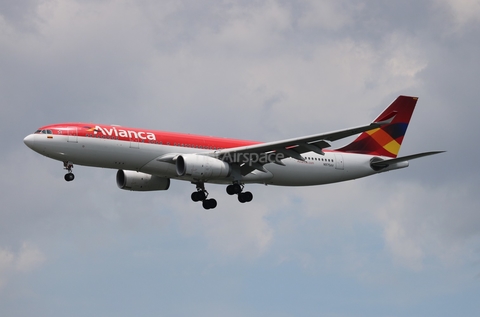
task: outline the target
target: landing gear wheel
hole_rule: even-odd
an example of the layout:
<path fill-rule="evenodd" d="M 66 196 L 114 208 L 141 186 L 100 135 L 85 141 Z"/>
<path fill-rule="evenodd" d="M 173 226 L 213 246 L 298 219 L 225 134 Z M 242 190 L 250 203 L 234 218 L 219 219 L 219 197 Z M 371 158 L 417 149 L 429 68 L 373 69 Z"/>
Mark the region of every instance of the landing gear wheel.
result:
<path fill-rule="evenodd" d="M 206 197 L 206 196 L 205 192 L 201 191 L 196 191 L 198 192 L 193 192 L 191 195 L 191 199 L 195 202 L 201 201 L 205 201 Z"/>
<path fill-rule="evenodd" d="M 72 173 L 67 173 L 66 175 L 65 173 L 64 179 L 68 182 L 73 181 L 74 179 L 74 174 Z"/>
<path fill-rule="evenodd" d="M 217 205 L 217 201 L 214 199 L 207 199 L 205 200 L 204 200 L 202 204 L 204 209 L 212 209 L 216 207 Z"/>
<path fill-rule="evenodd" d="M 235 193 L 234 186 L 232 185 L 228 185 L 226 188 L 226 192 L 230 195 L 234 195 Z"/>
<path fill-rule="evenodd" d="M 240 194 L 241 193 L 243 189 L 241 185 L 237 183 L 233 183 L 235 184 L 231 185 L 234 193 L 236 194 Z"/>
<path fill-rule="evenodd" d="M 253 197 L 253 194 L 250 192 L 243 192 L 245 193 L 240 193 L 238 194 L 238 198 L 239 202 L 243 203 L 252 201 Z"/>
<path fill-rule="evenodd" d="M 226 188 L 227 193 L 230 195 L 238 194 L 242 192 L 243 188 L 240 184 L 236 183 L 229 185 Z"/>
<path fill-rule="evenodd" d="M 198 192 L 193 192 L 191 195 L 191 197 L 192 201 L 196 202 L 199 201 L 198 196 Z"/>

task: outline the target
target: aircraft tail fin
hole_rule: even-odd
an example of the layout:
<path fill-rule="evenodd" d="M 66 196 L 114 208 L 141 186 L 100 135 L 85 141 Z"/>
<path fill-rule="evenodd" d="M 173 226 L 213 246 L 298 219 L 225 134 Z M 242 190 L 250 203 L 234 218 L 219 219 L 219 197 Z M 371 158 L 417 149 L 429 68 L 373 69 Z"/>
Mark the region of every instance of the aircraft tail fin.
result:
<path fill-rule="evenodd" d="M 409 96 L 400 96 L 393 102 L 376 118 L 374 122 L 381 122 L 393 117 L 391 122 L 378 128 L 361 133 L 353 142 L 336 150 L 339 151 L 351 153 L 368 154 L 396 158 L 398 154 L 412 115 L 418 98 Z"/>

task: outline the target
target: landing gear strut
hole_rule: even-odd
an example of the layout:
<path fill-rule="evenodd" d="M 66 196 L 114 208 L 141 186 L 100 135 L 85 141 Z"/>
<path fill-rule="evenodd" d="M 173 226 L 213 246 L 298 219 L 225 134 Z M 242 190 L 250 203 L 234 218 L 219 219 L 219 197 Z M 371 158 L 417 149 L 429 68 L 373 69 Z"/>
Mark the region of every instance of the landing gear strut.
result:
<path fill-rule="evenodd" d="M 68 161 L 65 161 L 64 164 L 64 169 L 67 170 L 67 174 L 65 174 L 64 179 L 68 182 L 73 181 L 74 179 L 74 174 L 72 172 L 73 167 L 74 167 L 72 162 Z"/>
<path fill-rule="evenodd" d="M 252 193 L 248 191 L 244 192 L 243 191 L 244 186 L 238 183 L 234 183 L 232 184 L 227 186 L 226 190 L 229 195 L 233 195 L 237 193 L 239 202 L 243 203 L 252 201 L 253 197 Z"/>
<path fill-rule="evenodd" d="M 203 208 L 208 209 L 212 209 L 216 207 L 218 202 L 214 199 L 207 199 L 208 195 L 208 193 L 205 188 L 204 183 L 196 183 L 196 187 L 197 191 L 192 193 L 191 195 L 191 199 L 195 202 L 202 201 L 202 204 Z"/>

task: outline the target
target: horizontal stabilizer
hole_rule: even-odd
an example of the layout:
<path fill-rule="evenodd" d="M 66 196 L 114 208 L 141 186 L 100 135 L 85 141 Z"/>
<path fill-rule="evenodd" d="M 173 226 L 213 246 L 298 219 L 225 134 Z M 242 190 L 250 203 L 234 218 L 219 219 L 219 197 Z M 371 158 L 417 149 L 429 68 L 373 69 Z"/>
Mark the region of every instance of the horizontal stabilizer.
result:
<path fill-rule="evenodd" d="M 385 160 L 373 161 L 370 163 L 371 167 L 375 170 L 380 170 L 388 167 L 391 165 L 422 157 L 433 155 L 445 152 L 446 151 L 433 151 L 431 152 L 426 152 L 397 158 Z"/>

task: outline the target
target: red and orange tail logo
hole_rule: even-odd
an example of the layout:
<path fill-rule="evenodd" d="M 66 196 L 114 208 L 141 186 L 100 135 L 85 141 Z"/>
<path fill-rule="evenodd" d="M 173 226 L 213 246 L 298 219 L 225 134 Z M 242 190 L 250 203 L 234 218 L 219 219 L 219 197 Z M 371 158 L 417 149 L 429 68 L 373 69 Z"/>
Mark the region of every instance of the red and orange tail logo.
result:
<path fill-rule="evenodd" d="M 417 101 L 418 97 L 400 96 L 373 122 L 378 122 L 382 121 L 396 113 L 395 117 L 390 124 L 362 133 L 356 140 L 344 147 L 337 150 L 344 152 L 375 155 L 396 158 L 398 154 Z"/>

